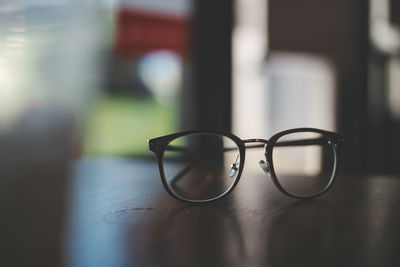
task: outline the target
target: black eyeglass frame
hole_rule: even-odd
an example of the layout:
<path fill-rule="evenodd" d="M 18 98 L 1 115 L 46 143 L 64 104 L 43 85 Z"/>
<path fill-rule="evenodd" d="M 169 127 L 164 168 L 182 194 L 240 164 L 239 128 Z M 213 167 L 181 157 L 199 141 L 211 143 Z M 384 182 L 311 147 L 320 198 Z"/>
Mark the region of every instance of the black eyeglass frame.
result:
<path fill-rule="evenodd" d="M 315 198 L 327 192 L 332 186 L 335 180 L 338 167 L 338 158 L 337 160 L 338 151 L 342 146 L 344 142 L 344 138 L 341 134 L 320 129 L 312 128 L 295 128 L 276 133 L 268 140 L 259 138 L 249 139 L 242 139 L 231 133 L 223 131 L 213 130 L 192 130 L 184 131 L 159 137 L 148 140 L 149 150 L 156 154 L 160 174 L 163 185 L 167 192 L 174 197 L 180 200 L 191 203 L 205 203 L 210 202 L 224 198 L 232 192 L 238 183 L 241 177 L 245 162 L 245 156 L 246 144 L 255 143 L 259 143 L 261 144 L 246 147 L 251 148 L 265 147 L 265 151 L 264 151 L 266 162 L 271 179 L 280 192 L 290 197 L 301 199 Z M 240 161 L 237 175 L 231 186 L 222 194 L 216 197 L 204 200 L 195 200 L 187 199 L 175 194 L 170 188 L 165 175 L 163 161 L 164 163 L 164 154 L 169 143 L 180 137 L 193 134 L 212 134 L 226 137 L 230 139 L 236 144 L 239 149 Z M 280 184 L 276 176 L 272 156 L 273 150 L 275 145 L 280 138 L 285 135 L 300 132 L 312 132 L 320 134 L 327 138 L 329 143 L 332 147 L 334 154 L 334 164 L 330 180 L 323 190 L 315 194 L 304 196 L 300 196 L 289 193 Z M 302 140 L 296 141 L 301 142 Z"/>

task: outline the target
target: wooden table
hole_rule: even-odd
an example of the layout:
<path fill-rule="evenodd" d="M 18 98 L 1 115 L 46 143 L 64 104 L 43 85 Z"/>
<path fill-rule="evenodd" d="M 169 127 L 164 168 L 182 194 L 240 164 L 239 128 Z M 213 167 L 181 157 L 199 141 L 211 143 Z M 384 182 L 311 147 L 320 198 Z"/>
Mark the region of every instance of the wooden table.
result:
<path fill-rule="evenodd" d="M 211 204 L 193 205 L 181 202 L 168 195 L 162 186 L 155 162 L 128 159 L 108 158 L 80 160 L 76 165 L 66 228 L 67 249 L 66 260 L 67 266 L 108 266 L 302 266 L 400 266 L 400 177 L 366 176 L 351 176 L 339 174 L 337 182 L 327 194 L 317 199 L 304 201 L 289 198 L 278 191 L 270 179 L 259 169 L 246 167 L 239 184 L 228 198 Z"/>

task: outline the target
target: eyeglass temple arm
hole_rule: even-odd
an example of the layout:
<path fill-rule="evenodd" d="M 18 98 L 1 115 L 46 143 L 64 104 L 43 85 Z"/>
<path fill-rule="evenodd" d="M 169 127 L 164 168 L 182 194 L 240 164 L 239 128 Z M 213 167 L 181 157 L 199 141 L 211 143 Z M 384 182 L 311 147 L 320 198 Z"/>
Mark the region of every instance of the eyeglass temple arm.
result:
<path fill-rule="evenodd" d="M 176 187 L 176 182 L 196 164 L 200 161 L 201 157 L 198 157 L 190 162 L 180 171 L 173 177 L 171 181 L 171 185 L 172 187 Z"/>
<path fill-rule="evenodd" d="M 314 138 L 310 139 L 305 139 L 297 140 L 283 141 L 275 143 L 275 146 L 296 146 L 313 145 L 317 145 L 326 144 L 326 139 L 322 138 Z M 171 179 L 171 186 L 175 186 L 176 182 L 186 173 L 197 163 L 205 156 L 203 155 L 199 155 L 194 159 Z M 184 147 L 178 146 L 172 146 L 170 145 L 164 150 L 169 151 L 175 151 L 193 155 L 194 153 L 188 149 Z M 246 145 L 246 148 L 262 148 L 266 144 L 252 144 L 250 145 Z M 236 147 L 224 147 L 222 151 L 231 151 L 237 149 Z"/>
<path fill-rule="evenodd" d="M 171 186 L 175 188 L 177 190 L 179 190 L 180 189 L 176 187 L 176 182 L 185 174 L 195 165 L 200 162 L 201 159 L 205 157 L 204 155 L 200 155 L 196 158 L 195 158 L 190 162 L 180 171 L 171 179 Z"/>
<path fill-rule="evenodd" d="M 274 144 L 274 146 L 298 146 L 317 145 L 324 145 L 328 143 L 326 138 L 320 137 L 319 138 L 315 138 L 305 139 L 295 140 L 279 141 Z"/>
<path fill-rule="evenodd" d="M 298 146 L 317 145 L 322 145 L 327 144 L 326 138 L 321 137 L 319 138 L 301 139 L 297 140 L 279 141 L 274 144 L 274 146 Z M 264 147 L 266 143 L 268 146 L 268 140 L 266 140 L 267 142 L 259 144 L 253 144 L 247 145 L 246 143 L 246 148 L 259 148 Z M 234 148 L 225 148 L 224 151 L 236 149 Z M 253 141 L 256 142 L 258 141 Z"/>
<path fill-rule="evenodd" d="M 326 138 L 320 137 L 321 138 L 316 138 L 302 139 L 296 140 L 280 141 L 275 143 L 274 146 L 296 146 L 317 145 L 322 145 L 327 144 L 327 142 Z M 169 151 L 175 151 L 189 154 L 193 154 L 190 150 L 184 147 L 176 146 L 169 146 L 164 150 Z M 246 143 L 246 148 L 260 148 L 265 146 L 264 142 L 261 144 L 253 144 L 247 145 Z M 224 153 L 226 151 L 236 150 L 238 148 L 234 147 L 224 147 L 223 149 Z"/>
<path fill-rule="evenodd" d="M 322 137 L 318 138 L 312 138 L 308 139 L 292 140 L 276 142 L 273 146 L 296 146 L 317 145 L 322 145 L 327 144 L 327 142 L 325 138 Z M 169 151 L 174 151 L 181 152 L 187 154 L 196 154 L 191 151 L 191 150 L 184 147 L 176 146 L 169 146 L 164 150 Z M 264 142 L 261 144 L 253 144 L 247 145 L 246 143 L 246 148 L 260 148 L 265 146 Z M 238 149 L 235 147 L 224 147 L 223 150 L 224 152 L 234 150 Z M 199 161 L 199 158 L 195 159 Z"/>

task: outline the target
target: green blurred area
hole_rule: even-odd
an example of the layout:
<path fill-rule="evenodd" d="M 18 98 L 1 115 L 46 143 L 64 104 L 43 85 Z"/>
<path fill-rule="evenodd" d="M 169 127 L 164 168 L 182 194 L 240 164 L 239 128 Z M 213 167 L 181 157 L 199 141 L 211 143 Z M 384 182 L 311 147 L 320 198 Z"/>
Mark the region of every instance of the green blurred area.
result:
<path fill-rule="evenodd" d="M 119 155 L 124 156 L 147 157 L 152 156 L 148 149 L 147 139 L 175 132 L 177 127 L 176 114 L 177 114 L 176 105 L 172 104 L 166 105 L 162 105 L 156 101 L 153 97 L 126 97 L 102 96 L 95 104 L 86 121 L 86 128 L 84 132 L 83 145 L 83 153 L 85 156 L 104 155 Z"/>

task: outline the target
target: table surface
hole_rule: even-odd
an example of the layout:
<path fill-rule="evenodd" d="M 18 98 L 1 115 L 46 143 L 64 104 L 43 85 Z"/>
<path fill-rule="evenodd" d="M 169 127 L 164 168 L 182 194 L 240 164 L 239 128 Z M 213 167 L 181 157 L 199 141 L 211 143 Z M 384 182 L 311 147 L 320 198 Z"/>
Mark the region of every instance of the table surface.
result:
<path fill-rule="evenodd" d="M 287 197 L 278 191 L 268 176 L 256 168 L 245 169 L 238 186 L 226 199 L 208 204 L 190 204 L 178 201 L 167 194 L 162 186 L 155 162 L 131 159 L 99 158 L 81 160 L 75 165 L 66 224 L 66 266 L 73 266 L 233 266 L 400 266 L 400 218 L 399 214 L 400 190 L 400 178 L 380 176 L 352 176 L 339 174 L 333 188 L 326 194 L 314 200 L 298 200 Z"/>

